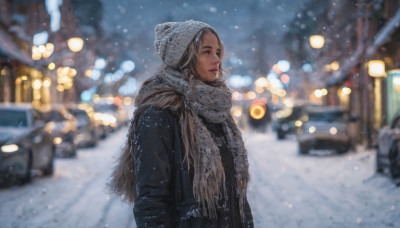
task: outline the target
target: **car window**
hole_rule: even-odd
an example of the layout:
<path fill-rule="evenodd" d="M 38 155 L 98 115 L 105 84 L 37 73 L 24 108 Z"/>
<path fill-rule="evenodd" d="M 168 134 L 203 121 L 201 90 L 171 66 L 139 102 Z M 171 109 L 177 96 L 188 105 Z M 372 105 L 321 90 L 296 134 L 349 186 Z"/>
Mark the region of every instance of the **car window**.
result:
<path fill-rule="evenodd" d="M 76 109 L 68 109 L 69 113 L 70 113 L 77 118 L 81 119 L 85 119 L 89 120 L 89 116 L 87 114 L 84 110 Z"/>
<path fill-rule="evenodd" d="M 94 107 L 94 109 L 98 112 L 110 112 L 108 111 L 116 112 L 118 110 L 118 106 L 117 106 L 114 104 L 96 104 Z"/>
<path fill-rule="evenodd" d="M 44 114 L 44 118 L 46 122 L 53 121 L 62 121 L 66 120 L 66 119 L 62 113 L 56 110 L 52 110 L 52 111 L 47 112 Z"/>
<path fill-rule="evenodd" d="M 344 112 L 340 111 L 335 111 L 333 112 L 310 112 L 308 115 L 309 121 L 324 122 L 339 122 L 344 121 L 346 120 L 346 116 Z"/>
<path fill-rule="evenodd" d="M 287 118 L 290 120 L 296 120 L 300 118 L 302 114 L 302 108 L 300 107 L 293 107 L 291 115 Z"/>
<path fill-rule="evenodd" d="M 9 127 L 24 128 L 28 127 L 27 114 L 27 112 L 26 111 L 14 110 L 0 110 L 0 126 L 3 127 Z"/>
<path fill-rule="evenodd" d="M 33 109 L 32 112 L 33 122 L 37 121 L 38 120 L 42 120 L 42 116 L 38 110 Z"/>

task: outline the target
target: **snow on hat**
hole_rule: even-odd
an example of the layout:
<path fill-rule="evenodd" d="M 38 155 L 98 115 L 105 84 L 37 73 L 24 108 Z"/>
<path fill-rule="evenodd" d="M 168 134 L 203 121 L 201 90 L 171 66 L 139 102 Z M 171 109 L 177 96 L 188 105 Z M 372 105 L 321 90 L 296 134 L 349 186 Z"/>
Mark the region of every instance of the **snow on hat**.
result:
<path fill-rule="evenodd" d="M 158 24 L 155 28 L 155 38 L 154 45 L 157 52 L 160 57 L 167 65 L 171 67 L 176 68 L 183 54 L 190 43 L 197 33 L 203 28 L 211 28 L 211 26 L 205 23 L 197 21 L 190 20 L 183 22 L 169 22 Z"/>

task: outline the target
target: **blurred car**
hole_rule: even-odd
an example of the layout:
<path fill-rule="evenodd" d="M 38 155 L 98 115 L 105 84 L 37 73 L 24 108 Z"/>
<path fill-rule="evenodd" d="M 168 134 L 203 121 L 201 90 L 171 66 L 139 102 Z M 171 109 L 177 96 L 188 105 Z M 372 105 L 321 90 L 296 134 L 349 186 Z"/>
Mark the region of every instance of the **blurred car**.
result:
<path fill-rule="evenodd" d="M 51 135 L 45 131 L 45 123 L 41 116 L 40 111 L 27 104 L 7 104 L 1 103 L 0 108 L 0 168 L 1 183 L 4 180 L 13 179 L 22 180 L 22 182 L 29 182 L 31 178 L 31 169 L 41 169 L 44 175 L 53 175 L 54 155 L 55 149 Z"/>
<path fill-rule="evenodd" d="M 43 112 L 43 117 L 46 123 L 46 129 L 53 137 L 54 144 L 56 145 L 56 157 L 72 157 L 76 156 L 76 152 L 77 146 L 75 141 L 77 134 L 77 129 L 75 119 L 72 114 L 70 114 L 64 106 L 54 105 L 45 108 Z"/>
<path fill-rule="evenodd" d="M 376 158 L 376 168 L 377 172 L 379 172 L 387 174 L 391 177 L 395 179 L 400 177 L 400 110 L 395 116 L 388 127 L 385 127 L 379 130 L 378 137 L 378 144 Z"/>
<path fill-rule="evenodd" d="M 98 127 L 95 120 L 93 114 L 92 116 L 89 109 L 90 108 L 82 104 L 82 105 L 75 104 L 77 105 L 68 105 L 67 108 L 68 112 L 72 114 L 75 118 L 75 122 L 77 127 L 77 134 L 75 142 L 78 147 L 93 147 L 97 145 L 98 139 L 98 134 L 102 133 L 98 131 Z"/>
<path fill-rule="evenodd" d="M 268 125 L 271 119 L 270 116 L 270 111 L 266 104 L 265 105 L 265 101 L 259 100 L 253 100 L 248 110 L 248 122 L 250 127 L 255 130 L 261 132 L 266 132 L 268 128 Z"/>
<path fill-rule="evenodd" d="M 312 106 L 306 108 L 306 115 L 302 118 L 304 121 L 302 125 L 302 129 L 298 132 L 297 138 L 299 145 L 299 152 L 306 155 L 310 149 L 334 149 L 339 153 L 343 153 L 349 150 L 351 146 L 351 140 L 348 128 L 348 124 L 357 120 L 357 116 L 350 117 L 348 111 L 336 106 Z"/>
<path fill-rule="evenodd" d="M 117 104 L 113 102 L 105 101 L 100 101 L 102 102 L 97 102 L 93 104 L 93 107 L 96 113 L 95 114 L 95 119 L 99 121 L 105 126 L 113 131 L 124 125 L 128 124 L 128 117 L 127 113 L 124 108 L 121 104 Z"/>
<path fill-rule="evenodd" d="M 289 134 L 296 134 L 299 128 L 302 126 L 303 122 L 300 118 L 305 115 L 305 109 L 306 105 L 302 104 L 298 104 L 288 107 L 286 107 L 278 111 L 274 114 L 274 127 L 278 139 L 283 139 Z"/>

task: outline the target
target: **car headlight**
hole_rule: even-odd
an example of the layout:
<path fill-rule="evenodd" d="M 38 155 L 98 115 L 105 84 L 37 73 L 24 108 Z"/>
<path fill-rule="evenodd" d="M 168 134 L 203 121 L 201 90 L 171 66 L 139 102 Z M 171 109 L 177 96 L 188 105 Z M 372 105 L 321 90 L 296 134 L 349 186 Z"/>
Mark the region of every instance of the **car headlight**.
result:
<path fill-rule="evenodd" d="M 6 153 L 11 153 L 17 151 L 18 151 L 19 148 L 18 145 L 14 144 L 8 144 L 10 145 L 5 145 L 1 147 L 1 151 L 2 151 Z"/>
<path fill-rule="evenodd" d="M 337 128 L 335 127 L 331 127 L 330 130 L 330 134 L 335 135 L 337 134 Z"/>
<path fill-rule="evenodd" d="M 55 144 L 59 144 L 63 142 L 61 141 L 63 141 L 61 137 L 56 137 L 53 139 L 53 143 Z"/>
<path fill-rule="evenodd" d="M 316 127 L 314 126 L 312 126 L 308 128 L 308 132 L 312 134 L 313 133 L 316 131 Z"/>

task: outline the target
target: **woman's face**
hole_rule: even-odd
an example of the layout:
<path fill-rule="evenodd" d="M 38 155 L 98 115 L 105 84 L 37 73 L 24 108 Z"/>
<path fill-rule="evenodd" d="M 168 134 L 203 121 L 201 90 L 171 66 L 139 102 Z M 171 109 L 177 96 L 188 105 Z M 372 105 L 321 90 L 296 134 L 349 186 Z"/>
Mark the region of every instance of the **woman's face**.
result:
<path fill-rule="evenodd" d="M 210 82 L 214 81 L 218 78 L 219 74 L 219 69 L 221 62 L 221 52 L 217 38 L 214 34 L 209 32 L 204 34 L 202 38 L 202 43 L 199 50 L 198 57 L 197 72 L 198 70 L 200 80 L 204 82 Z"/>

